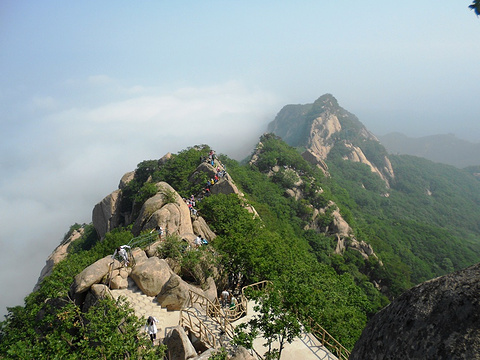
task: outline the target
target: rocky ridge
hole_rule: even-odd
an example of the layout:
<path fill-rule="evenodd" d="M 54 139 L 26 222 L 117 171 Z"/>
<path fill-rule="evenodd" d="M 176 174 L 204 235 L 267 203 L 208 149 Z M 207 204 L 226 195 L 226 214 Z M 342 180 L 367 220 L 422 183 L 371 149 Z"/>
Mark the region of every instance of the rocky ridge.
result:
<path fill-rule="evenodd" d="M 329 201 L 326 206 L 317 208 L 310 204 L 309 206 L 312 210 L 312 214 L 305 229 L 311 229 L 329 236 L 334 236 L 336 240 L 335 254 L 343 254 L 347 248 L 358 251 L 366 260 L 371 256 L 378 258 L 371 245 L 363 241 L 358 241 L 355 236 L 353 230 L 346 220 L 342 216 L 338 207 L 333 201 Z M 276 164 L 267 172 L 267 176 L 272 177 L 282 171 L 284 175 L 292 179 L 293 185 L 285 191 L 285 196 L 293 198 L 298 201 L 304 198 L 302 187 L 305 181 L 314 181 L 307 178 L 297 170 L 291 167 L 286 167 L 282 168 Z M 263 148 L 262 142 L 260 140 L 250 160 L 250 165 L 256 165 L 260 158 Z M 318 225 L 318 219 L 328 213 L 331 218 L 329 225 L 323 228 Z M 318 156 L 309 150 L 307 150 L 312 157 L 318 160 Z M 323 192 L 323 189 L 318 189 L 319 194 Z"/>

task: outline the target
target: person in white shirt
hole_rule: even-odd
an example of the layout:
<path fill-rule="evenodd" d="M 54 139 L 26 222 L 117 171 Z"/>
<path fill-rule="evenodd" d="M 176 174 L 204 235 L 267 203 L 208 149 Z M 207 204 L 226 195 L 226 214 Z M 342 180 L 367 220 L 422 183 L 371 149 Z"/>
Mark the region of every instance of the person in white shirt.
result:
<path fill-rule="evenodd" d="M 157 331 L 157 327 L 156 324 L 158 321 L 155 317 L 151 316 L 149 316 L 147 320 L 147 324 L 145 326 L 145 332 L 149 334 L 151 340 L 153 345 L 156 338 Z"/>
<path fill-rule="evenodd" d="M 118 253 L 121 258 L 122 258 L 124 262 L 124 266 L 127 267 L 129 263 L 128 256 L 126 249 L 130 249 L 130 246 L 126 245 L 121 245 L 123 246 L 119 246 L 115 251 L 112 257 L 113 258 L 115 258 L 115 255 Z"/>

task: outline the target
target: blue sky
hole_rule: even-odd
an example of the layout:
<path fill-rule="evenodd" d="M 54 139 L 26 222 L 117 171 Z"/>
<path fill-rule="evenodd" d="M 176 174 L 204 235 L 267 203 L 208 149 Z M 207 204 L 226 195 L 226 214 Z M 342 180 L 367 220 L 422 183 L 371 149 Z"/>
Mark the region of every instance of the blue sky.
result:
<path fill-rule="evenodd" d="M 59 243 L 71 224 L 89 222 L 94 205 L 116 188 L 122 175 L 131 170 L 142 160 L 154 159 L 196 144 L 207 143 L 220 152 L 237 158 L 247 155 L 266 126 L 285 104 L 310 103 L 326 92 L 333 94 L 344 108 L 353 113 L 376 135 L 399 131 L 411 136 L 451 133 L 473 142 L 480 142 L 480 103 L 478 99 L 480 79 L 480 20 L 468 9 L 469 1 L 452 0 L 387 2 L 342 0 L 336 1 L 141 1 L 21 1 L 3 0 L 0 5 L 0 104 L 1 168 L 0 193 L 0 259 L 4 269 L 0 275 L 0 287 L 16 288 L 0 299 L 0 314 L 9 306 L 19 304 L 35 283 L 46 258 Z"/>

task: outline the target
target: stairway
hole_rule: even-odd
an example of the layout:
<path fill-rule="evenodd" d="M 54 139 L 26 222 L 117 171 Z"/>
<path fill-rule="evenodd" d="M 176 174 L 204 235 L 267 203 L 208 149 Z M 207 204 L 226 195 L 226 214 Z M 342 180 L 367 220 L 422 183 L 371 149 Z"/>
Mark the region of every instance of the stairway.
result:
<path fill-rule="evenodd" d="M 164 338 L 166 334 L 167 328 L 177 326 L 179 323 L 180 315 L 180 311 L 169 311 L 165 308 L 162 308 L 154 296 L 148 296 L 142 292 L 131 278 L 128 278 L 128 287 L 125 289 L 119 289 L 111 290 L 113 297 L 117 300 L 120 296 L 124 296 L 134 311 L 136 316 L 140 318 L 144 316 L 145 320 L 149 316 L 154 316 L 158 321 L 157 325 L 158 331 L 157 338 Z"/>

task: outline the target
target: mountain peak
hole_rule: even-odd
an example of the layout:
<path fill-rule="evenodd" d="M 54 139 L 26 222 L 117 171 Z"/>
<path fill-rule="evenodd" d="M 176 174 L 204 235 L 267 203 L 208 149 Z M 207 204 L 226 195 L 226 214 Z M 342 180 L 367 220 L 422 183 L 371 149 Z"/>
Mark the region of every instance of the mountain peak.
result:
<path fill-rule="evenodd" d="M 286 105 L 269 125 L 268 130 L 281 138 L 291 146 L 302 148 L 314 154 L 324 162 L 333 148 L 338 149 L 334 152 L 341 155 L 342 159 L 363 163 L 370 167 L 371 171 L 378 174 L 389 187 L 389 180 L 395 177 L 386 151 L 373 134 L 370 133 L 357 117 L 339 106 L 337 99 L 332 95 L 327 93 L 319 97 L 313 104 L 297 105 Z M 379 151 L 375 155 L 370 151 L 373 147 Z"/>
<path fill-rule="evenodd" d="M 337 100 L 332 94 L 327 93 L 319 97 L 313 104 L 312 110 L 316 112 L 319 111 L 334 111 L 339 109 L 340 108 Z"/>

